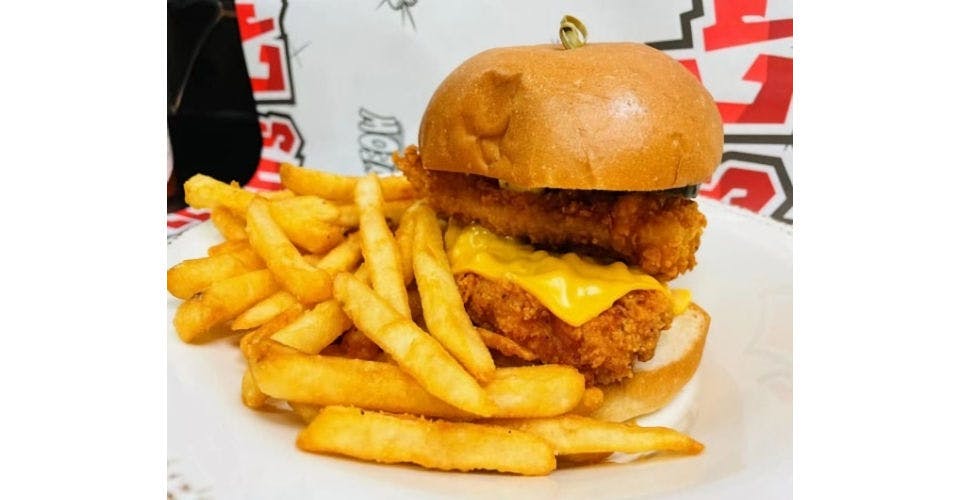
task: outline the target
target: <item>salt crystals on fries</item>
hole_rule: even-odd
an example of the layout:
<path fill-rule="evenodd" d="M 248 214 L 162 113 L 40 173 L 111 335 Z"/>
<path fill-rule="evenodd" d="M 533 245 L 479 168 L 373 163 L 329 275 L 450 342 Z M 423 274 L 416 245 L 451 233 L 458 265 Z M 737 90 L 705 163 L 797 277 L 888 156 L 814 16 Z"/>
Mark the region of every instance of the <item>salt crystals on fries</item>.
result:
<path fill-rule="evenodd" d="M 191 207 L 212 209 L 211 220 L 225 241 L 211 246 L 204 257 L 184 261 L 168 270 L 168 291 L 182 301 L 172 321 L 183 342 L 205 341 L 210 334 L 241 333 L 240 349 L 248 367 L 238 379 L 242 403 L 253 410 L 282 408 L 307 424 L 296 443 L 304 451 L 343 455 L 384 463 L 413 463 L 440 470 L 488 470 L 525 475 L 543 475 L 555 469 L 558 463 L 592 463 L 604 460 L 611 452 L 643 453 L 661 451 L 694 455 L 702 450 L 702 444 L 675 430 L 606 422 L 586 417 L 604 401 L 601 389 L 585 387 L 584 376 L 570 366 L 539 364 L 532 352 L 507 337 L 471 324 L 447 259 L 440 219 L 424 201 L 415 200 L 413 189 L 404 177 L 350 177 L 283 164 L 280 170 L 284 191 L 257 194 L 200 174 L 187 181 L 184 194 Z M 495 364 L 506 357 L 513 359 L 509 368 Z"/>

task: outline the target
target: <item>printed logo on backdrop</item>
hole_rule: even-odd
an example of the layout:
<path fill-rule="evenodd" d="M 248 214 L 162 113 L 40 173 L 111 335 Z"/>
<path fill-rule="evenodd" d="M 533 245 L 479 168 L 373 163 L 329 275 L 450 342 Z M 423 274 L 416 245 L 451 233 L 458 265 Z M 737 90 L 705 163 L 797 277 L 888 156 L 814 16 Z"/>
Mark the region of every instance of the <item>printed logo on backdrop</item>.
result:
<path fill-rule="evenodd" d="M 251 190 L 277 190 L 281 188 L 279 173 L 279 165 L 283 163 L 302 164 L 304 159 L 303 152 L 304 141 L 292 118 L 286 114 L 274 112 L 268 112 L 259 116 L 259 124 L 263 142 L 260 161 L 257 170 L 245 187 Z"/>
<path fill-rule="evenodd" d="M 397 171 L 392 159 L 392 154 L 403 147 L 403 127 L 397 117 L 378 115 L 362 107 L 358 110 L 360 119 L 358 126 L 360 134 L 358 138 L 360 158 L 365 172 L 392 173 Z"/>
<path fill-rule="evenodd" d="M 242 45 L 255 101 L 259 103 L 273 103 L 294 104 L 294 92 L 287 38 L 283 23 L 283 18 L 288 3 L 284 0 L 262 1 L 252 2 L 236 2 L 235 9 Z"/>
<path fill-rule="evenodd" d="M 416 30 L 416 26 L 413 18 L 410 9 L 417 4 L 418 0 L 381 0 L 377 7 L 377 9 L 386 4 L 393 10 L 399 12 L 401 17 L 401 22 L 404 26 L 408 18 L 411 25 L 414 30 Z"/>
<path fill-rule="evenodd" d="M 773 12 L 792 12 L 789 0 L 693 0 L 690 9 L 679 16 L 681 38 L 647 43 L 652 46 L 668 52 L 702 81 L 715 97 L 724 124 L 725 146 L 723 162 L 709 182 L 701 187 L 701 195 L 746 208 L 787 223 L 792 223 L 792 183 L 788 160 L 792 152 L 793 132 L 792 121 L 793 71 L 791 14 L 769 14 Z M 778 151 L 780 156 L 769 156 Z"/>
<path fill-rule="evenodd" d="M 725 203 L 741 207 L 773 218 L 778 221 L 790 223 L 793 221 L 788 217 L 792 204 L 792 183 L 781 158 L 740 152 L 724 152 L 720 165 L 710 181 L 701 185 L 699 194 L 706 197 L 717 199 Z"/>

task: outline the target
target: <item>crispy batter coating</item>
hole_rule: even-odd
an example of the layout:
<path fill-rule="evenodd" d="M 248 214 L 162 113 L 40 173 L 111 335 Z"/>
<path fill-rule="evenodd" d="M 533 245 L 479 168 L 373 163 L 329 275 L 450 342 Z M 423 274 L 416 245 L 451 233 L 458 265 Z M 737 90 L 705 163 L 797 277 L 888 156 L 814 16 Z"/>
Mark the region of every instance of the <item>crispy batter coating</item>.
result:
<path fill-rule="evenodd" d="M 559 250 L 571 250 L 624 261 L 663 281 L 671 280 L 696 266 L 695 256 L 706 221 L 694 201 L 676 195 L 655 192 L 631 193 L 604 191 L 547 189 L 539 191 L 519 191 L 501 188 L 497 180 L 481 176 L 424 170 L 415 147 L 410 145 L 402 156 L 394 154 L 394 161 L 405 174 L 419 194 L 428 198 L 430 203 L 441 215 L 453 217 L 462 223 L 476 222 L 502 235 L 523 239 L 531 243 Z"/>
<path fill-rule="evenodd" d="M 632 376 L 632 364 L 635 359 L 648 360 L 653 356 L 661 331 L 668 328 L 672 320 L 672 302 L 663 294 L 649 289 L 630 292 L 597 317 L 578 327 L 567 324 L 555 316 L 533 296 L 518 286 L 508 282 L 490 280 L 473 273 L 464 273 L 456 279 L 468 313 L 475 324 L 503 334 L 534 353 L 537 358 L 547 363 L 557 363 L 574 366 L 585 376 L 588 385 L 609 384 Z"/>

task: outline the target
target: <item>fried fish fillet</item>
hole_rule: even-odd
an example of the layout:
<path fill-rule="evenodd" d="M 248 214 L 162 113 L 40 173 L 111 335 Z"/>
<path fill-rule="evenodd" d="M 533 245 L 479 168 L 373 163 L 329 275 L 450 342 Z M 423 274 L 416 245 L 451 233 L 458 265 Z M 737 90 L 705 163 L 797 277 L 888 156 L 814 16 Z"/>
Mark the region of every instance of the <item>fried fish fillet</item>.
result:
<path fill-rule="evenodd" d="M 635 265 L 661 281 L 669 281 L 696 265 L 695 256 L 706 221 L 695 202 L 677 195 L 660 192 L 625 192 L 547 189 L 535 191 L 521 191 L 502 188 L 497 180 L 480 176 L 448 172 L 428 171 L 422 167 L 416 147 L 409 146 L 402 157 L 395 154 L 394 160 L 420 195 L 425 197 L 442 216 L 452 217 L 462 223 L 478 223 L 499 234 L 522 239 L 533 244 L 559 250 L 571 250 L 599 257 L 621 260 L 630 265 Z"/>

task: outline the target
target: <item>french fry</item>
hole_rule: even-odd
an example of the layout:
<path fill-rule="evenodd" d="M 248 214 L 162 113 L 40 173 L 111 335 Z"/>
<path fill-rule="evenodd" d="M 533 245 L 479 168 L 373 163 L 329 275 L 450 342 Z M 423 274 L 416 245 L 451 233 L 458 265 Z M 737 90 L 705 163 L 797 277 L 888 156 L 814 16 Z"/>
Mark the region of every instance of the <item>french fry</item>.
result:
<path fill-rule="evenodd" d="M 556 461 L 549 444 L 534 436 L 493 426 L 468 423 L 457 423 L 407 418 L 339 406 L 323 408 L 298 437 L 297 446 L 306 451 L 340 454 L 383 463 L 411 462 L 428 468 L 465 471 L 481 469 L 528 475 L 544 475 L 556 469 Z"/>
<path fill-rule="evenodd" d="M 196 174 L 184 183 L 185 202 L 193 208 L 206 208 L 211 209 L 221 205 L 239 214 L 245 213 L 247 207 L 256 197 L 255 193 L 243 189 L 238 186 L 227 184 L 202 174 Z"/>
<path fill-rule="evenodd" d="M 348 202 L 353 200 L 354 191 L 360 177 L 345 176 L 296 166 L 288 163 L 282 163 L 279 168 L 281 183 L 287 188 L 299 195 L 315 195 L 331 201 Z M 402 176 L 384 176 L 382 180 L 384 195 L 387 200 L 408 199 L 415 197 L 415 192 L 407 179 Z"/>
<path fill-rule="evenodd" d="M 424 223 L 419 220 L 416 227 L 415 240 L 414 269 L 417 285 L 420 295 L 424 320 L 431 335 L 471 373 L 480 383 L 485 383 L 492 378 L 495 367 L 492 357 L 473 325 L 465 309 L 455 281 L 447 266 L 438 263 L 430 254 L 420 250 Z"/>
<path fill-rule="evenodd" d="M 533 361 L 537 359 L 536 355 L 531 351 L 505 336 L 480 327 L 475 328 L 485 345 L 490 348 L 496 350 L 502 354 L 519 358 L 526 361 Z"/>
<path fill-rule="evenodd" d="M 352 275 L 348 273 L 339 273 L 335 279 L 334 294 L 343 305 L 343 310 L 363 333 L 375 342 L 397 362 L 400 367 L 414 378 L 429 392 L 449 404 L 481 416 L 490 416 L 496 411 L 496 405 L 477 383 L 437 341 L 399 313 L 391 305 Z"/>
<path fill-rule="evenodd" d="M 296 196 L 294 192 L 288 189 L 280 189 L 282 190 L 270 191 L 262 191 L 257 193 L 258 197 L 265 199 L 269 201 L 273 201 L 284 200 L 292 198 Z"/>
<path fill-rule="evenodd" d="M 320 254 L 327 252 L 336 246 L 344 240 L 344 228 L 336 225 L 332 222 L 336 220 L 339 210 L 332 204 L 315 196 L 299 196 L 292 198 L 274 201 L 269 204 L 271 216 L 293 243 L 309 252 Z"/>
<path fill-rule="evenodd" d="M 246 360 L 255 380 L 256 376 L 253 372 L 253 368 L 257 362 L 269 355 L 288 354 L 299 354 L 297 350 L 274 341 L 270 337 L 276 332 L 302 315 L 303 307 L 298 303 L 256 329 L 245 334 L 241 337 L 239 345 L 241 353 Z M 258 381 L 258 388 L 261 386 Z"/>
<path fill-rule="evenodd" d="M 175 297 L 186 300 L 216 282 L 252 271 L 263 268 L 263 263 L 252 251 L 248 250 L 202 258 L 185 260 L 169 269 L 167 273 L 167 283 L 168 291 Z"/>
<path fill-rule="evenodd" d="M 362 251 L 374 290 L 405 318 L 411 318 L 405 283 L 402 275 L 398 245 L 387 225 L 382 212 L 383 198 L 379 179 L 374 173 L 357 181 L 355 197 L 360 211 L 360 234 Z"/>
<path fill-rule="evenodd" d="M 391 222 L 398 223 L 407 209 L 416 201 L 412 199 L 404 199 L 402 200 L 394 200 L 384 201 L 383 208 L 383 212 L 386 219 Z M 359 208 L 354 204 L 338 205 L 340 214 L 335 222 L 342 227 L 355 228 L 359 226 Z"/>
<path fill-rule="evenodd" d="M 585 416 L 590 416 L 595 411 L 602 406 L 604 399 L 604 393 L 599 387 L 591 387 L 585 391 L 579 404 L 570 412 L 572 413 Z"/>
<path fill-rule="evenodd" d="M 207 332 L 213 327 L 232 319 L 258 302 L 278 291 L 279 287 L 271 272 L 265 269 L 250 272 L 214 283 L 210 287 L 181 304 L 174 315 L 173 324 L 183 342 L 190 342 L 200 335 Z"/>
<path fill-rule="evenodd" d="M 413 262 L 412 258 L 413 252 L 413 248 L 414 226 L 416 221 L 412 208 L 405 211 L 401 217 L 395 234 L 395 238 L 398 246 L 402 274 L 405 285 L 409 285 L 413 280 L 414 276 L 413 271 Z"/>
<path fill-rule="evenodd" d="M 665 427 L 641 427 L 626 423 L 619 423 L 596 420 L 578 415 L 567 415 L 558 417 L 539 419 L 506 420 L 497 424 L 539 436 L 552 445 L 556 454 L 561 455 L 608 452 L 638 453 L 662 451 L 686 454 L 696 454 L 703 450 L 703 445 L 685 434 Z"/>
<path fill-rule="evenodd" d="M 296 298 L 288 292 L 281 290 L 261 301 L 235 318 L 231 325 L 231 330 L 246 330 L 256 328 L 266 323 L 284 311 L 298 304 Z"/>
<path fill-rule="evenodd" d="M 370 285 L 371 281 L 369 270 L 365 263 L 363 263 L 354 271 L 354 276 L 359 280 L 366 285 Z"/>
<path fill-rule="evenodd" d="M 444 245 L 443 235 L 436 214 L 430 206 L 423 202 L 419 202 L 410 208 L 414 219 L 415 232 L 413 253 L 427 253 L 446 269 L 448 273 L 450 268 Z"/>
<path fill-rule="evenodd" d="M 308 355 L 296 352 L 266 354 L 250 367 L 262 391 L 272 397 L 293 402 L 323 406 L 346 405 L 368 409 L 462 420 L 476 419 L 475 415 L 453 407 L 430 394 L 412 377 L 392 363 L 319 355 Z M 485 390 L 497 406 L 492 416 L 497 418 L 544 417 L 560 415 L 575 407 L 584 391 L 583 376 L 571 368 L 552 365 L 498 369 Z"/>
<path fill-rule="evenodd" d="M 395 412 L 454 418 L 468 418 L 470 414 L 452 407 L 428 393 L 412 378 L 395 365 L 388 363 L 330 356 L 310 355 L 300 353 L 282 354 L 278 353 L 265 356 L 258 362 L 251 364 L 251 368 L 261 390 L 272 397 L 293 402 L 323 406 L 334 405 L 346 405 Z"/>
<path fill-rule="evenodd" d="M 253 200 L 247 211 L 247 230 L 251 247 L 262 257 L 270 271 L 276 275 L 278 281 L 301 302 L 307 304 L 314 304 L 331 297 L 331 280 L 328 273 L 307 263 L 270 215 L 267 202 L 263 200 Z"/>
<path fill-rule="evenodd" d="M 265 406 L 268 397 L 260 391 L 248 368 L 243 375 L 241 383 L 241 397 L 245 406 L 252 409 L 259 409 Z"/>
<path fill-rule="evenodd" d="M 501 418 L 528 417 L 537 416 L 546 417 L 564 414 L 576 407 L 583 397 L 585 389 L 584 378 L 575 368 L 563 365 L 537 365 L 531 366 L 496 369 L 492 381 L 484 388 L 497 405 L 496 417 Z"/>
<path fill-rule="evenodd" d="M 351 328 L 344 333 L 341 338 L 339 343 L 343 354 L 349 358 L 367 360 L 375 360 L 384 353 L 374 342 L 356 328 Z"/>
<path fill-rule="evenodd" d="M 306 312 L 299 318 L 272 335 L 273 340 L 308 354 L 317 354 L 353 325 L 350 320 L 344 313 L 336 300 L 331 299 L 318 303 L 313 309 Z"/>
<path fill-rule="evenodd" d="M 246 239 L 242 240 L 228 240 L 212 246 L 208 248 L 207 253 L 208 256 L 213 256 L 247 250 L 252 251 L 248 241 Z"/>
<path fill-rule="evenodd" d="M 236 215 L 229 209 L 223 206 L 215 206 L 211 211 L 211 221 L 216 228 L 226 240 L 246 240 L 247 236 L 245 230 L 245 221 L 240 217 Z"/>
<path fill-rule="evenodd" d="M 353 232 L 346 239 L 322 257 L 316 262 L 315 267 L 323 269 L 332 275 L 338 272 L 353 270 L 361 260 L 362 256 L 360 237 L 359 233 Z"/>

